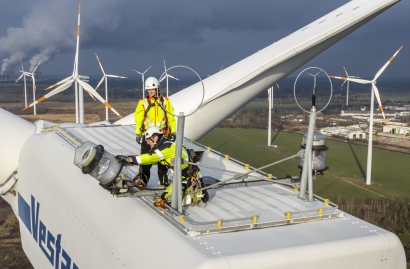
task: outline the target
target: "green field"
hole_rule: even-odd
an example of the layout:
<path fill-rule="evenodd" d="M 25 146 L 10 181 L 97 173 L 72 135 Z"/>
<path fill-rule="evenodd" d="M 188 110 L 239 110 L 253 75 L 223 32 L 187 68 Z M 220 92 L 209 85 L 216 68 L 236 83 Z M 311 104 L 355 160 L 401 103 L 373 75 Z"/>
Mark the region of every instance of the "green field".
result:
<path fill-rule="evenodd" d="M 367 156 L 367 147 L 335 141 L 328 140 L 327 163 L 330 168 L 323 177 L 319 176 L 313 181 L 315 194 L 336 201 L 353 199 L 357 202 L 363 202 L 369 199 L 387 197 L 398 199 L 410 199 L 410 155 L 406 154 L 377 149 L 373 149 L 372 186 L 365 186 L 365 179 Z M 277 145 L 277 148 L 267 148 L 267 131 L 252 129 L 215 129 L 198 141 L 203 144 L 252 166 L 259 167 L 295 154 L 299 151 L 302 140 L 301 135 L 284 132 L 272 131 L 272 144 Z M 265 172 L 271 173 L 275 176 L 280 177 L 287 175 L 299 175 L 299 158 L 295 158 L 281 164 L 268 168 Z"/>

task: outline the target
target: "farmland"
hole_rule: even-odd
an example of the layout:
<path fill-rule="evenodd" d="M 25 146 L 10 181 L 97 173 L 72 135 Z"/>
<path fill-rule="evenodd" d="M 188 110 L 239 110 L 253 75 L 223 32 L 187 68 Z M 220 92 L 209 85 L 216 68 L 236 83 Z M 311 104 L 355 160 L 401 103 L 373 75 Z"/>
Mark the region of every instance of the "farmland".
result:
<path fill-rule="evenodd" d="M 357 202 L 362 202 L 375 198 L 384 198 L 405 199 L 409 197 L 410 187 L 410 155 L 406 154 L 379 149 L 373 149 L 372 186 L 366 186 L 364 180 L 366 171 L 367 147 L 343 142 L 328 140 L 327 165 L 330 169 L 323 176 L 317 176 L 313 182 L 315 194 L 336 201 L 345 201 L 351 199 Z M 277 145 L 277 148 L 267 147 L 267 131 L 252 129 L 215 129 L 202 138 L 199 142 L 251 165 L 255 167 L 259 167 L 295 154 L 299 151 L 302 140 L 302 135 L 277 131 L 272 131 L 272 144 Z M 277 166 L 270 167 L 265 171 L 279 177 L 283 177 L 287 175 L 299 175 L 299 158 L 295 158 Z"/>

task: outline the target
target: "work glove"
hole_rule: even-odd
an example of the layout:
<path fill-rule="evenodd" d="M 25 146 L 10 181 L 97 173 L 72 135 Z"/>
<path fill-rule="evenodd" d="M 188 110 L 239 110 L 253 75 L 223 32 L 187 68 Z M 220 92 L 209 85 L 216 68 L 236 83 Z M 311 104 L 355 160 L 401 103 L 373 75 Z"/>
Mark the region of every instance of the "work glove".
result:
<path fill-rule="evenodd" d="M 176 134 L 174 133 L 170 135 L 169 136 L 169 140 L 174 141 L 176 141 Z"/>
<path fill-rule="evenodd" d="M 114 157 L 120 162 L 124 164 L 129 164 L 130 162 L 129 163 L 128 158 L 130 157 L 122 155 L 118 155 Z"/>
<path fill-rule="evenodd" d="M 137 134 L 136 137 L 136 142 L 139 144 L 141 144 L 142 138 L 143 137 L 139 134 Z"/>

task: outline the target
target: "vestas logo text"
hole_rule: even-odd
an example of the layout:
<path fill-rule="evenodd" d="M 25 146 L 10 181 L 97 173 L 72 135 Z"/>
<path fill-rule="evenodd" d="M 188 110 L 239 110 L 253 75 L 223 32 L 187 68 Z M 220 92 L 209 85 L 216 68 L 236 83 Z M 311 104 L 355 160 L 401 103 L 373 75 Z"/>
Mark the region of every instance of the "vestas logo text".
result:
<path fill-rule="evenodd" d="M 56 269 L 78 269 L 78 266 L 73 262 L 68 254 L 61 246 L 62 236 L 58 233 L 56 238 L 47 228 L 45 224 L 39 219 L 40 207 L 40 203 L 35 201 L 35 197 L 31 196 L 31 208 L 30 206 L 19 193 L 18 196 L 18 206 L 19 216 L 22 221 L 30 232 L 44 254 L 47 257 L 51 264 Z"/>

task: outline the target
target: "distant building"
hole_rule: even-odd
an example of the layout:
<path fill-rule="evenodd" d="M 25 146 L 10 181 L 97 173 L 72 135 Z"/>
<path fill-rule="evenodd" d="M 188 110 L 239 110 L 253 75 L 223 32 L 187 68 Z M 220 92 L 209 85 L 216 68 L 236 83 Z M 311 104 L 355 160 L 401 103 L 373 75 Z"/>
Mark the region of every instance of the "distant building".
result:
<path fill-rule="evenodd" d="M 343 109 L 340 114 L 341 117 L 351 117 L 360 119 L 365 117 L 369 118 L 370 116 L 370 111 L 358 111 L 352 110 L 348 112 L 345 112 Z M 393 117 L 391 118 L 396 117 L 396 112 L 394 111 L 386 111 L 385 109 L 384 114 L 387 117 L 385 118 Z M 383 117 L 383 114 L 379 111 L 374 111 L 373 114 L 376 117 Z"/>
<path fill-rule="evenodd" d="M 410 116 L 410 111 L 401 111 L 403 112 L 396 113 L 397 115 L 402 117 L 406 117 Z M 410 108 L 408 109 L 410 110 Z"/>
<path fill-rule="evenodd" d="M 385 109 L 387 109 L 397 111 L 410 111 L 410 105 L 404 105 L 402 106 L 386 106 Z"/>
<path fill-rule="evenodd" d="M 410 127 L 406 126 L 407 127 L 402 126 L 388 125 L 387 126 L 383 126 L 383 132 L 385 133 L 389 133 L 403 135 L 410 135 Z"/>
<path fill-rule="evenodd" d="M 338 126 L 340 127 L 326 127 L 321 129 L 320 132 L 323 134 L 328 136 L 335 135 L 339 136 L 346 139 L 366 139 L 367 135 L 363 130 L 354 126 L 349 126 L 348 128 L 342 127 Z"/>

